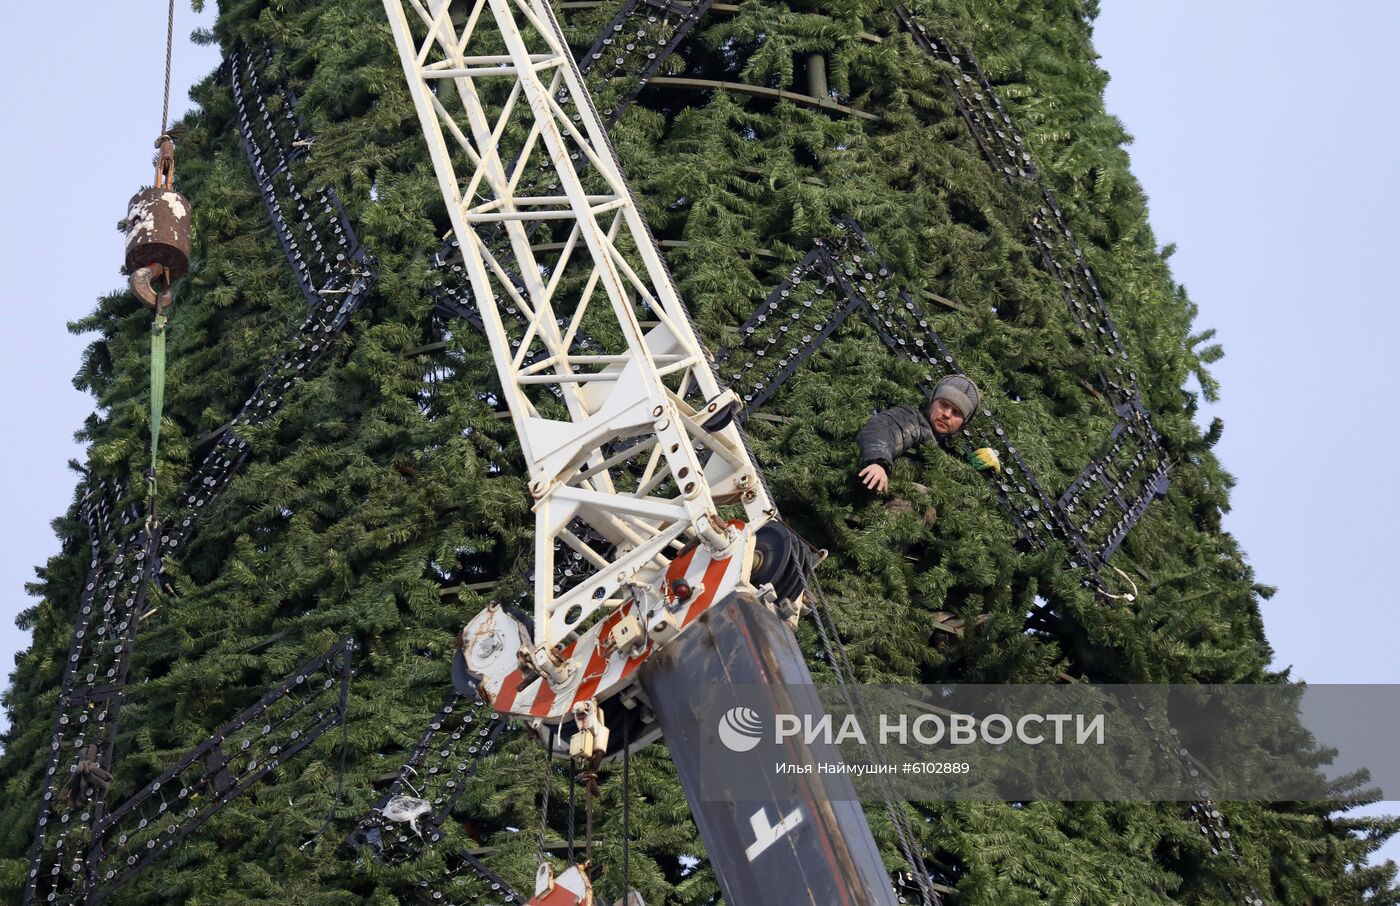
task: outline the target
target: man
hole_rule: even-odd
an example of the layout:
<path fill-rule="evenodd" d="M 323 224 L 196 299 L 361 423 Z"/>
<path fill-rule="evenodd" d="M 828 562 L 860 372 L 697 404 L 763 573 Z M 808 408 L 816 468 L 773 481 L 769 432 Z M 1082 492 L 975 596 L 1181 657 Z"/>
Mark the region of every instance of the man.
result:
<path fill-rule="evenodd" d="M 980 392 L 974 383 L 965 376 L 955 374 L 943 378 L 937 385 L 927 412 L 922 414 L 910 407 L 902 405 L 874 414 L 857 435 L 863 469 L 857 475 L 868 489 L 881 493 L 887 490 L 889 472 L 895 458 L 931 440 L 949 452 L 951 439 L 975 414 L 980 402 Z M 973 453 L 973 467 L 1000 470 L 993 451 L 986 449 Z"/>

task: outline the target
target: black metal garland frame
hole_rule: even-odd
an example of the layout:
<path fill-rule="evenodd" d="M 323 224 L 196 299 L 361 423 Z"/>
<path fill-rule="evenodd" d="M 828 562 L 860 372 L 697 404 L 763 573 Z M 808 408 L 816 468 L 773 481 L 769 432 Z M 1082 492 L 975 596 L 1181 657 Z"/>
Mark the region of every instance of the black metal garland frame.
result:
<path fill-rule="evenodd" d="M 613 87 L 607 104 L 600 112 L 608 128 L 614 125 L 640 92 L 660 70 L 714 4 L 716 0 L 699 0 L 692 2 L 680 0 L 627 0 L 579 62 L 580 68 L 586 75 L 592 74 L 595 94 L 600 85 L 611 83 Z"/>
<path fill-rule="evenodd" d="M 41 864 L 31 862 L 23 902 L 98 904 L 150 863 L 209 820 L 227 804 L 345 719 L 354 642 L 345 638 L 323 654 L 306 663 L 254 705 L 223 726 L 109 814 L 79 826 L 71 826 L 64 814 L 50 832 L 41 824 L 35 847 L 42 847 L 50 833 L 57 836 L 55 861 Z"/>
<path fill-rule="evenodd" d="M 53 866 L 72 867 L 70 841 L 85 839 L 103 814 L 106 784 L 100 779 L 110 771 L 132 648 L 144 612 L 148 587 L 161 579 L 161 558 L 178 555 L 202 515 L 228 486 L 251 451 L 247 442 L 237 436 L 237 428 L 261 423 L 276 413 L 287 393 L 315 367 L 374 285 L 373 259 L 358 245 L 344 212 L 331 191 L 310 197 L 297 188 L 289 165 L 269 171 L 262 161 L 274 156 L 285 164 L 296 149 L 309 146 L 310 138 L 288 137 L 286 126 L 255 128 L 254 115 L 265 125 L 272 118 L 262 97 L 244 89 L 243 79 L 252 55 L 245 54 L 241 69 L 236 57 L 230 70 L 247 152 L 283 247 L 312 308 L 287 345 L 277 354 L 231 422 L 200 443 L 195 452 L 205 451 L 164 523 L 145 522 L 133 505 L 123 514 L 123 526 L 117 526 L 112 512 L 125 493 L 121 484 L 90 479 L 81 510 L 93 552 L 77 613 L 54 724 L 43 794 L 30 861 L 30 880 L 51 878 Z M 297 210 L 302 238 L 297 238 L 281 210 Z M 65 801 L 63 791 L 84 784 L 72 801 Z M 141 526 L 123 541 L 119 537 L 134 522 Z M 311 264 L 302 245 L 316 250 Z M 306 199 L 314 197 L 317 209 L 309 210 Z M 284 110 L 290 110 L 292 98 L 284 96 Z M 290 135 L 305 135 L 297 124 Z"/>
<path fill-rule="evenodd" d="M 1115 406 L 1119 419 L 1102 450 L 1071 484 L 1057 502 L 1056 507 L 1066 521 L 1096 552 L 1101 562 L 1106 563 L 1151 502 L 1167 492 L 1169 463 L 1152 427 L 1148 413 L 1134 401 Z"/>
<path fill-rule="evenodd" d="M 1264 906 L 1265 902 L 1254 882 L 1243 869 L 1243 860 L 1225 820 L 1202 778 L 1199 766 L 1177 736 L 1164 714 L 1155 711 L 1134 695 L 1133 700 L 1146 724 L 1155 731 L 1159 741 L 1155 757 L 1166 772 L 1181 772 L 1194 785 L 1198 800 L 1189 803 L 1188 810 L 1209 847 L 1212 855 L 1228 858 L 1238 869 L 1238 879 L 1226 878 L 1221 880 L 1226 892 L 1245 906 Z"/>
<path fill-rule="evenodd" d="M 297 100 L 283 81 L 264 88 L 253 50 L 246 48 L 230 57 L 230 81 L 246 152 L 258 182 L 262 196 L 282 246 L 309 306 L 315 308 L 329 296 L 347 293 L 352 285 L 369 274 L 363 264 L 368 256 L 358 240 L 333 186 L 312 192 L 304 191 L 292 170 L 294 162 L 308 156 L 315 141 L 296 114 Z M 271 63 L 272 51 L 264 49 L 262 66 Z M 267 101 L 275 97 L 279 111 L 274 113 Z"/>
<path fill-rule="evenodd" d="M 838 222 L 833 238 L 815 240 L 813 249 L 772 292 L 740 330 L 740 346 L 727 348 L 719 354 L 718 373 L 737 392 L 744 404 L 743 417 L 747 418 L 783 384 L 815 351 L 818 345 L 858 309 L 887 346 L 896 355 L 925 367 L 928 390 L 942 376 L 961 372 L 957 362 L 935 331 L 923 306 L 894 284 L 893 271 L 883 263 L 858 224 L 848 218 Z M 1082 537 L 1066 523 L 993 414 L 986 407 L 963 434 L 977 445 L 996 449 L 1004 464 L 1002 474 L 992 479 L 1000 501 L 1021 536 L 1038 549 L 1057 539 L 1065 541 L 1076 555 L 1072 568 L 1100 566 Z"/>
<path fill-rule="evenodd" d="M 508 729 L 508 721 L 482 702 L 454 692 L 450 694 L 388 790 L 377 799 L 369 814 L 349 837 L 351 847 L 367 846 L 378 860 L 391 864 L 412 860 L 443 839 L 443 828 L 470 780 L 478 774 L 482 760 L 492 753 Z M 421 881 L 412 891 L 424 902 L 446 904 L 460 901 L 446 892 L 465 874 L 492 904 L 523 904 L 528 899 L 469 852 L 459 851 L 447 856 L 448 870 L 436 879 Z M 428 802 L 431 810 L 414 821 L 416 828 L 386 816 L 383 809 L 395 798 L 407 795 Z M 482 893 L 467 894 L 472 902 L 481 900 Z"/>
<path fill-rule="evenodd" d="M 92 828 L 101 817 L 110 774 L 108 774 L 135 635 L 145 608 L 147 591 L 157 571 L 157 538 L 144 525 L 107 558 L 92 559 L 75 618 L 74 633 L 58 702 L 35 835 L 32 843 L 24 903 L 39 902 L 41 890 L 72 885 L 83 891 L 83 866 Z"/>
<path fill-rule="evenodd" d="M 230 59 L 230 83 L 239 117 L 245 149 L 276 232 L 311 309 L 307 316 L 269 365 L 231 422 L 204 442 L 213 445 L 188 484 L 188 492 L 178 501 L 187 513 L 172 529 L 163 547 L 173 553 L 193 529 L 195 518 L 225 489 L 251 451 L 247 443 L 237 436 L 237 428 L 261 424 L 276 413 L 293 387 L 312 372 L 372 290 L 377 280 L 374 257 L 360 245 L 333 188 L 309 193 L 298 186 L 291 164 L 313 143 L 292 113 L 296 99 L 284 88 L 270 89 L 279 92 L 283 114 L 273 117 L 252 63 L 254 54 L 246 50 Z"/>
<path fill-rule="evenodd" d="M 87 473 L 86 478 L 86 488 L 80 502 L 80 517 L 87 531 L 92 560 L 103 560 L 110 551 L 114 543 L 127 527 L 141 519 L 141 513 L 134 503 L 122 504 L 128 497 L 129 488 L 124 481 L 113 479 L 98 479 Z"/>
<path fill-rule="evenodd" d="M 727 350 L 720 370 L 745 400 L 745 417 L 772 394 L 856 308 L 860 309 L 891 351 L 929 369 L 925 379 L 929 385 L 942 375 L 960 372 L 955 359 L 932 328 L 921 305 L 890 283 L 891 268 L 881 262 L 858 224 L 848 218 L 838 223 L 838 239 L 815 242 L 816 247 L 789 275 L 741 329 L 746 360 Z M 992 413 L 984 410 L 966 435 L 975 443 L 996 448 L 1005 465 L 1002 475 L 993 479 L 1003 505 L 1022 537 L 1038 547 L 1054 537 L 1065 542 L 1070 550 L 1069 568 L 1080 568 L 1079 557 L 1098 571 L 1155 495 L 1165 494 L 1167 466 L 1145 411 L 1136 401 L 1116 406 L 1120 420 L 1106 445 L 1053 507 Z M 1199 799 L 1188 807 L 1214 853 L 1243 864 L 1225 821 L 1184 751 L 1164 731 L 1159 756 L 1198 780 Z M 1227 883 L 1247 906 L 1263 906 L 1264 902 L 1252 880 Z M 1126 486 L 1135 484 L 1149 489 L 1128 503 L 1122 498 Z M 901 899 L 928 892 L 912 883 L 899 893 Z M 1111 523 L 1105 516 L 1117 505 L 1122 516 Z M 1152 439 L 1152 444 L 1132 443 L 1134 433 Z M 1090 510 L 1080 522 L 1073 521 L 1077 508 Z M 839 670 L 839 663 L 828 646 L 827 657 Z M 1089 533 L 1106 526 L 1106 539 Z M 926 888 L 927 878 L 911 877 Z"/>
<path fill-rule="evenodd" d="M 1113 360 L 1112 372 L 1100 374 L 1100 384 L 1120 419 L 1100 453 L 1090 462 L 1055 504 L 1061 522 L 1094 547 L 1092 552 L 1104 565 L 1152 501 L 1166 493 L 1170 463 L 1142 400 L 1135 373 L 1096 280 L 1049 186 L 1039 185 L 1041 200 L 1030 220 L 1030 236 L 1040 252 L 1043 268 L 1060 286 L 1061 295 L 1080 331 L 1080 339 Z M 917 46 L 955 71 L 944 80 L 985 159 L 1012 185 L 1034 182 L 1040 175 L 1023 140 L 979 64 L 966 48 L 959 50 L 935 36 L 902 5 L 895 8 Z M 1196 791 L 1201 798 L 1188 807 L 1215 854 L 1226 856 L 1241 870 L 1244 865 L 1222 815 L 1202 781 Z M 1159 755 L 1199 779 L 1199 773 L 1189 764 L 1189 754 L 1163 732 Z M 1251 879 L 1225 881 L 1226 891 L 1248 906 L 1262 906 L 1265 902 Z"/>
<path fill-rule="evenodd" d="M 486 906 L 516 906 L 527 903 L 529 897 L 519 892 L 470 852 L 460 851 L 448 857 L 448 870 L 434 880 L 421 882 L 414 891 L 420 901 L 445 906 L 460 906 L 467 903 L 482 903 Z M 460 895 L 450 892 L 456 880 L 468 875 L 476 890 Z"/>
<path fill-rule="evenodd" d="M 349 839 L 351 846 L 367 846 L 377 859 L 393 865 L 414 859 L 443 838 L 442 828 L 471 779 L 511 727 L 507 720 L 478 700 L 453 692 L 434 715 L 413 753 Z M 447 856 L 448 870 L 430 881 L 421 881 L 412 892 L 427 903 L 469 902 L 448 894 L 458 878 L 468 875 L 490 903 L 524 903 L 529 899 L 465 849 Z M 384 815 L 386 804 L 406 794 L 430 803 L 430 811 L 416 819 L 417 829 Z M 470 903 L 481 899 L 482 893 L 469 893 Z"/>
<path fill-rule="evenodd" d="M 388 790 L 377 799 L 368 817 L 362 820 L 350 839 L 352 845 L 369 847 L 382 862 L 397 863 L 416 857 L 423 849 L 440 841 L 443 837 L 442 826 L 449 818 L 467 784 L 477 773 L 482 760 L 493 752 L 507 724 L 501 715 L 481 702 L 454 691 L 430 721 L 426 731 Z M 429 803 L 430 811 L 414 821 L 416 828 L 384 816 L 385 805 L 400 796 L 411 796 Z"/>
<path fill-rule="evenodd" d="M 1026 185 L 1038 190 L 1039 200 L 1029 220 L 1029 234 L 1040 255 L 1043 269 L 1055 282 L 1077 329 L 1077 339 L 1112 364 L 1098 375 L 1105 397 L 1120 416 L 1103 453 L 1095 457 L 1056 504 L 1062 520 L 1077 533 L 1089 539 L 1094 557 L 1104 564 L 1154 499 L 1166 493 L 1169 463 L 1162 443 L 1143 404 L 1136 376 L 1106 302 L 1084 254 L 1050 188 L 1043 182 L 1021 135 L 973 54 L 935 36 L 902 4 L 895 9 L 918 48 L 950 69 L 943 78 L 974 140 L 990 165 L 1012 186 Z M 1081 497 L 1093 485 L 1102 485 L 1106 494 Z"/>
<path fill-rule="evenodd" d="M 355 642 L 347 637 L 302 666 L 254 704 L 184 756 L 96 825 L 87 862 L 93 893 L 87 902 L 99 903 L 156 858 L 195 831 L 230 802 L 306 748 L 328 730 L 345 721 Z"/>

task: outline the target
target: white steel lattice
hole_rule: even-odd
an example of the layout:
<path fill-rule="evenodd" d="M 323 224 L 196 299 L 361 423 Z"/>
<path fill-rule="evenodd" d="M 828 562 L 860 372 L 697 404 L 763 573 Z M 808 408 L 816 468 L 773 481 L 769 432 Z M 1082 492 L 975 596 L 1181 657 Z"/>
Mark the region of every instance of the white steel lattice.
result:
<path fill-rule="evenodd" d="M 736 425 L 722 417 L 736 403 L 732 392 L 722 391 L 627 185 L 552 11 L 545 0 L 384 0 L 397 46 L 528 468 L 536 515 L 534 664 L 557 684 L 579 665 L 551 663 L 548 654 L 639 585 L 658 586 L 669 562 L 662 554 L 697 540 L 714 559 L 740 554 L 755 530 L 775 513 Z M 556 585 L 556 551 L 574 551 L 585 564 L 583 580 Z M 742 507 L 744 528 L 737 529 L 718 507 Z M 592 340 L 585 350 L 575 340 L 585 334 Z"/>

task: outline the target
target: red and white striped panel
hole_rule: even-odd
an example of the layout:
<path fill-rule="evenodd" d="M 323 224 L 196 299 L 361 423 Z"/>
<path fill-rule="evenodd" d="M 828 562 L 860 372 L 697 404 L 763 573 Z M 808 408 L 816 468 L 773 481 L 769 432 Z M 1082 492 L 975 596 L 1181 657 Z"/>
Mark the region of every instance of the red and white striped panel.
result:
<path fill-rule="evenodd" d="M 575 673 L 568 684 L 557 690 L 542 676 L 521 687 L 523 677 L 518 668 L 508 673 L 493 694 L 492 706 L 498 712 L 512 716 L 551 719 L 571 716 L 574 705 L 592 698 L 604 699 L 631 682 L 634 674 L 656 648 L 651 640 L 629 657 L 617 652 L 610 657 L 604 652 L 603 639 L 636 606 L 630 601 L 606 617 L 563 650 L 563 657 L 573 659 L 576 653 L 588 653 L 583 669 Z M 662 589 L 672 606 L 671 612 L 682 631 L 715 602 L 734 590 L 741 580 L 743 554 L 748 538 L 743 538 L 735 547 L 735 556 L 714 561 L 705 550 L 695 547 L 679 556 L 669 564 Z M 670 590 L 674 579 L 684 578 L 699 592 L 677 606 Z M 639 614 L 647 631 L 653 627 Z M 661 614 L 654 614 L 651 620 L 654 624 Z"/>
<path fill-rule="evenodd" d="M 592 906 L 593 902 L 591 885 L 576 865 L 571 867 L 553 880 L 547 890 L 537 892 L 526 906 Z"/>

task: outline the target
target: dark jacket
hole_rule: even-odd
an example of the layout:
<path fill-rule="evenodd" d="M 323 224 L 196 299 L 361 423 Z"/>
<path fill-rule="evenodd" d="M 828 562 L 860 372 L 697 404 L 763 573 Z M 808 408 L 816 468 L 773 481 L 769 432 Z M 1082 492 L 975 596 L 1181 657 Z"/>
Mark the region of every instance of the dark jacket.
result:
<path fill-rule="evenodd" d="M 936 434 L 926 416 L 911 407 L 900 405 L 874 414 L 858 434 L 856 439 L 863 464 L 877 463 L 889 473 L 894 459 L 907 452 L 931 441 L 945 447 L 949 437 Z"/>

